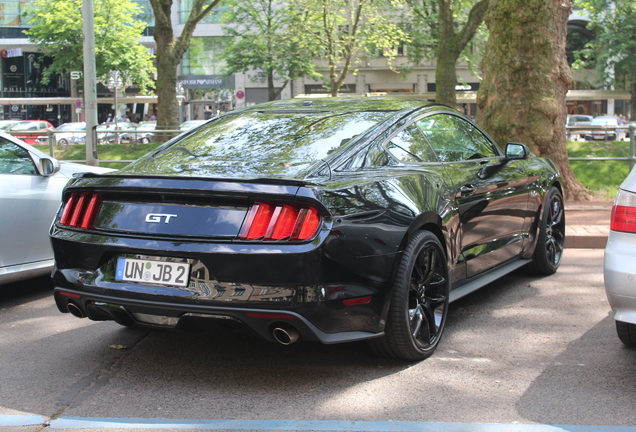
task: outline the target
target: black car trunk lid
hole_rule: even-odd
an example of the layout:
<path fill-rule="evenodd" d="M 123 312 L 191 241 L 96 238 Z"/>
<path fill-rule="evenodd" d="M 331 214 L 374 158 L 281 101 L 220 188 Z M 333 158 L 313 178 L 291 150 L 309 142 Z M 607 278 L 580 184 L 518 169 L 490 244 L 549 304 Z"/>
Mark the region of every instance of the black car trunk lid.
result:
<path fill-rule="evenodd" d="M 129 235 L 200 238 L 213 238 L 231 240 L 237 238 L 253 204 L 259 201 L 294 203 L 311 201 L 316 204 L 308 187 L 301 187 L 302 182 L 291 180 L 239 180 L 190 178 L 140 177 L 108 175 L 100 176 L 91 175 L 74 179 L 65 190 L 64 197 L 65 205 L 57 222 L 64 226 Z"/>

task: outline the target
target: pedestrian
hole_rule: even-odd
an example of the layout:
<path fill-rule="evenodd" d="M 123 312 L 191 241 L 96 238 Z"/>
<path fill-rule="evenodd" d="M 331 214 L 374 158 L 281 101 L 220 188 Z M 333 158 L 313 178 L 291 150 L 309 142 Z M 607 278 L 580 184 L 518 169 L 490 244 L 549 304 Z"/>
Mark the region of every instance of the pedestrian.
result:
<path fill-rule="evenodd" d="M 112 122 L 112 114 L 109 113 L 107 118 L 106 123 L 108 123 Z"/>

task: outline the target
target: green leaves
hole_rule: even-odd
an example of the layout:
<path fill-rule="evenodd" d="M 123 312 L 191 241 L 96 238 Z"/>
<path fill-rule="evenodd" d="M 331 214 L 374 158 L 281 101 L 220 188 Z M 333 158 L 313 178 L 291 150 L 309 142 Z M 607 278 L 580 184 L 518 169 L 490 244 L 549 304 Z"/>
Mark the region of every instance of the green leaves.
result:
<path fill-rule="evenodd" d="M 348 73 L 356 71 L 356 66 L 368 61 L 373 57 L 380 55 L 387 59 L 390 64 L 395 56 L 397 48 L 410 40 L 403 28 L 394 23 L 398 10 L 388 0 L 291 0 L 293 10 L 297 12 L 294 20 L 296 28 L 305 45 L 313 50 L 313 55 L 326 61 L 326 80 L 331 94 L 335 96 Z"/>
<path fill-rule="evenodd" d="M 588 0 L 576 2 L 575 6 L 584 9 L 586 14 L 592 19 L 586 28 L 596 34 L 594 38 L 581 50 L 576 53 L 578 60 L 574 63 L 573 68 L 582 69 L 593 66 L 598 72 L 601 80 L 600 84 L 607 88 L 628 88 L 636 79 L 636 2 L 632 0 Z"/>
<path fill-rule="evenodd" d="M 225 73 L 229 75 L 233 73 L 253 71 L 253 79 L 268 79 L 269 100 L 276 99 L 277 93 L 274 89 L 274 80 L 283 81 L 283 88 L 288 81 L 307 76 L 314 78 L 318 77 L 313 62 L 313 51 L 297 27 L 291 3 L 277 0 L 230 0 L 229 4 L 231 12 L 224 20 L 228 25 L 223 29 L 234 38 L 225 51 L 224 56 L 226 62 Z"/>
<path fill-rule="evenodd" d="M 153 83 L 151 77 L 155 70 L 149 50 L 137 42 L 146 26 L 144 22 L 135 19 L 135 14 L 142 12 L 138 5 L 129 0 L 95 0 L 94 7 L 96 64 L 98 79 L 105 81 L 110 70 L 119 70 L 125 79 L 138 84 L 141 89 L 152 87 Z M 39 51 L 53 58 L 53 62 L 44 72 L 45 79 L 54 74 L 83 69 L 83 54 L 82 0 L 34 0 L 27 12 L 27 16 L 31 17 L 29 22 L 32 27 L 27 32 L 31 41 L 37 45 Z"/>

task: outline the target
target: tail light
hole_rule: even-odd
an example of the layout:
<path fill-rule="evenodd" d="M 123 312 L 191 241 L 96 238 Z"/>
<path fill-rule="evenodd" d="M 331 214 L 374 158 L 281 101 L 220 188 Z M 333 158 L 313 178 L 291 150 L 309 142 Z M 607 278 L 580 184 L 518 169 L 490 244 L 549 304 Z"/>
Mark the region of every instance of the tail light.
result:
<path fill-rule="evenodd" d="M 98 212 L 101 201 L 101 195 L 97 194 L 83 193 L 72 193 L 64 205 L 60 222 L 61 225 L 84 229 L 89 229 L 93 227 L 93 223 Z"/>
<path fill-rule="evenodd" d="M 248 217 L 241 231 L 240 240 L 284 240 L 289 241 L 308 240 L 314 237 L 320 228 L 321 218 L 317 209 L 311 206 L 302 206 L 286 204 L 255 203 L 250 210 Z"/>
<path fill-rule="evenodd" d="M 622 190 L 619 190 L 614 202 L 612 209 L 610 224 L 610 229 L 614 231 L 618 231 L 630 233 L 636 233 L 636 194 Z"/>

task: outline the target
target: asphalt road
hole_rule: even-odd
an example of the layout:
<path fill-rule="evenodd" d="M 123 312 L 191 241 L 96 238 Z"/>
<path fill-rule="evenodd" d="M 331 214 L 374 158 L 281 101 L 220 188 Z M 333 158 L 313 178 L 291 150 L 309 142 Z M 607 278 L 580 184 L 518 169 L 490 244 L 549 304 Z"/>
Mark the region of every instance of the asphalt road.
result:
<path fill-rule="evenodd" d="M 46 279 L 0 288 L 0 432 L 49 430 L 126 430 L 164 427 L 176 430 L 214 429 L 239 430 L 405 430 L 554 431 L 629 431 L 636 423 L 636 350 L 624 347 L 617 338 L 602 284 L 602 249 L 566 249 L 563 265 L 555 276 L 540 279 L 517 272 L 451 305 L 446 332 L 437 353 L 426 361 L 411 364 L 374 357 L 363 343 L 327 346 L 301 342 L 288 347 L 268 344 L 246 335 L 198 333 L 154 332 L 126 329 L 114 323 L 82 320 L 57 312 Z M 565 425 L 553 429 L 540 425 Z"/>

